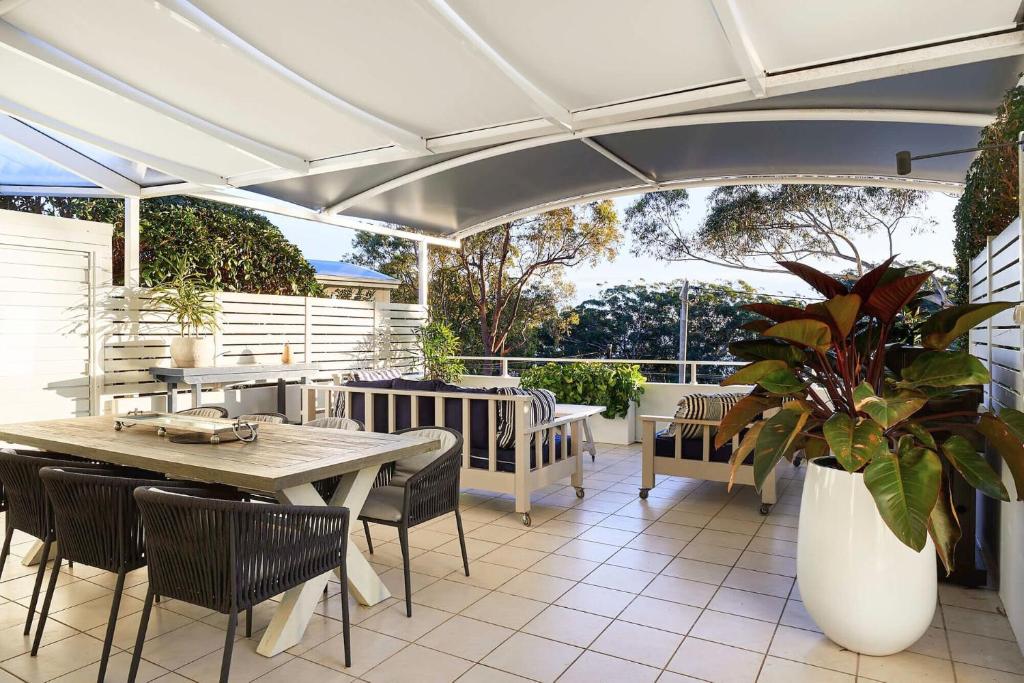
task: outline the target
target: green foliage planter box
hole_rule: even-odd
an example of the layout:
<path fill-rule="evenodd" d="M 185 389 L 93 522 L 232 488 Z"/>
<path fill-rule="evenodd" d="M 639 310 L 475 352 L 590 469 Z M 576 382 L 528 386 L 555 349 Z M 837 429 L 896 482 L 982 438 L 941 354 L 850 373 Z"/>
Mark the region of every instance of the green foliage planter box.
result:
<path fill-rule="evenodd" d="M 520 377 L 520 386 L 527 388 L 542 388 L 551 391 L 560 403 L 607 406 L 605 413 L 590 419 L 594 440 L 607 443 L 624 444 L 636 442 L 636 409 L 639 398 L 644 392 L 645 379 L 636 365 L 590 363 L 582 362 L 567 364 L 550 363 L 528 369 Z"/>

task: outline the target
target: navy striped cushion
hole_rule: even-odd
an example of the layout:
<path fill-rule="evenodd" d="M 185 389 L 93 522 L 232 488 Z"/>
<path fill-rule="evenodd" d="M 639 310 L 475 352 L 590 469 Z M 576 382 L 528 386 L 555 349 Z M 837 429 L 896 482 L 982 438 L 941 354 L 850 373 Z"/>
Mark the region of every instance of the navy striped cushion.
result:
<path fill-rule="evenodd" d="M 531 396 L 531 410 L 529 426 L 545 424 L 553 420 L 556 402 L 554 394 L 548 390 L 540 389 L 524 389 L 517 387 L 502 387 L 495 390 L 497 394 L 504 395 Z M 515 403 L 511 401 L 500 401 L 497 406 L 496 413 L 497 423 L 496 427 L 498 448 L 506 449 L 513 448 L 515 444 L 514 423 L 514 411 Z"/>
<path fill-rule="evenodd" d="M 731 393 L 699 394 L 692 394 L 684 396 L 678 402 L 675 417 L 680 419 L 699 420 L 720 422 L 732 407 L 747 394 L 743 393 Z M 678 429 L 684 439 L 703 437 L 704 426 L 693 424 L 678 424 L 672 423 L 664 434 L 673 437 Z M 716 430 L 713 426 L 710 433 L 714 434 Z"/>

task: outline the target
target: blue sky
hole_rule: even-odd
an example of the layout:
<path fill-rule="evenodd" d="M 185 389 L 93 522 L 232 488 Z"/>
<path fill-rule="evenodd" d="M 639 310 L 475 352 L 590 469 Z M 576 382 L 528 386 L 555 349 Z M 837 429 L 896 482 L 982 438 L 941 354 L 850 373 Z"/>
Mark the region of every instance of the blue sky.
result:
<path fill-rule="evenodd" d="M 631 256 L 628 236 L 615 261 L 600 264 L 596 267 L 576 268 L 572 274 L 578 301 L 597 295 L 603 286 L 642 281 L 657 282 L 686 278 L 703 281 L 744 280 L 764 292 L 787 294 L 808 294 L 808 289 L 793 276 L 742 271 L 697 262 L 667 263 L 646 257 Z M 938 193 L 931 193 L 925 211 L 938 223 L 933 231 L 926 234 L 900 235 L 896 242 L 898 252 L 912 260 L 930 260 L 940 264 L 953 265 L 953 231 L 952 213 L 957 199 Z M 281 228 L 286 237 L 298 246 L 309 259 L 340 260 L 350 251 L 353 231 L 318 223 L 268 214 L 269 219 Z M 683 219 L 696 225 L 704 215 L 709 189 L 690 190 L 690 208 Z M 858 245 L 867 260 L 877 259 L 885 253 L 883 244 L 876 248 L 870 242 Z M 621 217 L 633 197 L 623 197 L 614 200 Z"/>

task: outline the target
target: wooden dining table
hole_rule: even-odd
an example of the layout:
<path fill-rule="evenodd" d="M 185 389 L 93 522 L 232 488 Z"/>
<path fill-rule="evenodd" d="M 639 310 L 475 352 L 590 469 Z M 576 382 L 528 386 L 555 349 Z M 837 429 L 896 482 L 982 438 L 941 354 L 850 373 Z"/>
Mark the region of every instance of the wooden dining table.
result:
<path fill-rule="evenodd" d="M 252 442 L 226 441 L 216 444 L 180 444 L 158 435 L 153 426 L 139 425 L 115 431 L 115 416 L 94 416 L 24 423 L 0 424 L 0 440 L 119 465 L 142 468 L 175 478 L 221 484 L 272 495 L 284 503 L 318 506 L 330 505 L 347 507 L 355 522 L 382 464 L 427 452 L 441 446 L 437 439 L 292 425 L 260 424 L 258 439 Z M 265 656 L 274 656 L 299 642 L 328 581 L 326 574 L 284 593 L 256 651 Z M 359 602 L 370 606 L 388 598 L 391 594 L 357 546 L 349 542 L 347 558 L 350 589 Z M 341 480 L 331 500 L 326 503 L 313 486 L 314 481 L 341 475 Z"/>

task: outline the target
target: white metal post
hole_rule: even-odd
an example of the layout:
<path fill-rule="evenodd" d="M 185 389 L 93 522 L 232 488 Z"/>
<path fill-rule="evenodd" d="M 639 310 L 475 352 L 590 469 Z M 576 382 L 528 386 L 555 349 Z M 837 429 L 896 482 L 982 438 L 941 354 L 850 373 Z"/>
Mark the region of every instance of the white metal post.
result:
<path fill-rule="evenodd" d="M 136 197 L 125 197 L 124 212 L 124 287 L 129 288 L 139 287 L 140 282 L 140 216 L 141 200 Z"/>
<path fill-rule="evenodd" d="M 428 303 L 429 271 L 429 244 L 425 241 L 420 241 L 417 243 L 418 265 L 418 302 L 421 306 L 426 307 Z"/>
<path fill-rule="evenodd" d="M 684 280 L 680 293 L 679 339 L 678 360 L 683 362 L 678 365 L 678 382 L 681 384 L 685 382 L 688 338 L 688 322 L 689 284 L 688 280 Z M 695 371 L 690 379 L 695 379 L 696 373 Z"/>

